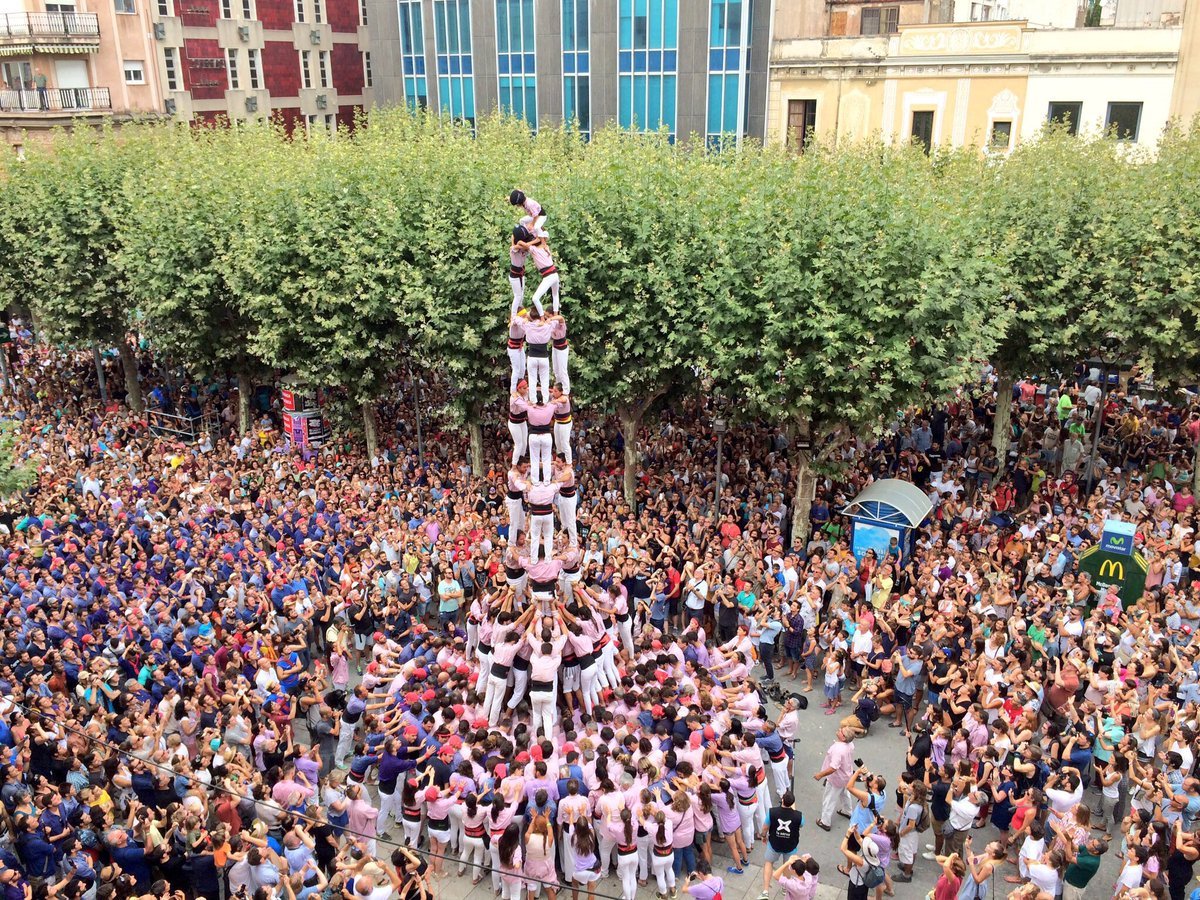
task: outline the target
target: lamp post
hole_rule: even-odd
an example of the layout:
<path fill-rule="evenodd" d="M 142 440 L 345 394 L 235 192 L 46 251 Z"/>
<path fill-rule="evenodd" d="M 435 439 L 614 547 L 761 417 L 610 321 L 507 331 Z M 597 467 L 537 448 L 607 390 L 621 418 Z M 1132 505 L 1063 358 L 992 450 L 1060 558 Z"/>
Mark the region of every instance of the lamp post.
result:
<path fill-rule="evenodd" d="M 714 498 L 715 514 L 719 519 L 720 513 L 720 503 L 722 483 L 723 457 L 723 439 L 728 430 L 727 421 L 723 418 L 716 418 L 713 422 L 713 431 L 717 436 L 717 450 Z"/>
<path fill-rule="evenodd" d="M 1098 454 L 1100 438 L 1104 423 L 1104 416 L 1111 373 L 1119 376 L 1120 372 L 1132 368 L 1132 363 L 1118 358 L 1120 347 L 1120 339 L 1112 334 L 1100 340 L 1095 357 L 1087 360 L 1085 364 L 1089 369 L 1096 368 L 1100 373 L 1102 394 L 1098 402 L 1093 429 L 1092 446 L 1087 467 L 1086 482 L 1086 494 L 1090 495 L 1095 488 L 1095 464 Z"/>

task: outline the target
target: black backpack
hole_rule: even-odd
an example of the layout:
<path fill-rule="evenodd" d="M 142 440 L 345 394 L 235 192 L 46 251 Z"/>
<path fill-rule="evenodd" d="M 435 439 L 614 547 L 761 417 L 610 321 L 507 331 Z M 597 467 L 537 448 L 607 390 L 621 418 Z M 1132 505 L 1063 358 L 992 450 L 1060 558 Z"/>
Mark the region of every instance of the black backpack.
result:
<path fill-rule="evenodd" d="M 343 711 L 346 707 L 347 694 L 344 690 L 338 689 L 334 689 L 326 693 L 323 699 L 324 703 L 333 710 L 338 711 Z"/>

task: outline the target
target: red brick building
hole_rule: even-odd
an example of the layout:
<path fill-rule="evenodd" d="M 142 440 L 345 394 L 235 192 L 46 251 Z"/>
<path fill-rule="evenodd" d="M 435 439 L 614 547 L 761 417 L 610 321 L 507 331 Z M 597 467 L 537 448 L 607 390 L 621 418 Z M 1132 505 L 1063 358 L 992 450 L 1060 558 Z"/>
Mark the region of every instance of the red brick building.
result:
<path fill-rule="evenodd" d="M 365 0 L 144 0 L 150 4 L 158 71 L 167 114 L 195 123 L 280 118 L 288 127 L 329 128 L 350 123 L 370 101 L 370 73 Z"/>

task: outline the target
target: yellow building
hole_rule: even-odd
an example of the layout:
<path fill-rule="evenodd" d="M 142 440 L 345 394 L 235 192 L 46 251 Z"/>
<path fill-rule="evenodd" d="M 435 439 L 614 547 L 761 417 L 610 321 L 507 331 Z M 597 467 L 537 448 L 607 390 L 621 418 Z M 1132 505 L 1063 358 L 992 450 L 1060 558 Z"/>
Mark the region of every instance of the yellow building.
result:
<path fill-rule="evenodd" d="M 887 142 L 915 140 L 927 147 L 972 145 L 1004 153 L 1019 139 L 1035 135 L 1050 117 L 1070 122 L 1073 128 L 1093 132 L 1112 126 L 1124 140 L 1153 147 L 1168 122 L 1182 30 L 1178 25 L 1147 28 L 1036 28 L 1023 21 L 979 22 L 905 25 L 901 19 L 890 34 L 776 40 L 773 46 L 768 104 L 768 140 L 799 146 L 812 139 L 827 143 L 880 135 Z"/>

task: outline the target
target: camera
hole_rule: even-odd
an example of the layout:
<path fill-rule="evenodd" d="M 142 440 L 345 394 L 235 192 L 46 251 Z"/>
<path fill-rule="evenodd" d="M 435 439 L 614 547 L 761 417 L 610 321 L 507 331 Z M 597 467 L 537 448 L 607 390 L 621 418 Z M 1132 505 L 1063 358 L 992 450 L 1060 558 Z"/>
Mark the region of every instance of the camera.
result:
<path fill-rule="evenodd" d="M 864 764 L 863 760 L 860 758 L 854 758 L 853 762 L 856 768 L 862 768 Z"/>

